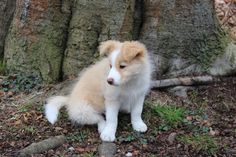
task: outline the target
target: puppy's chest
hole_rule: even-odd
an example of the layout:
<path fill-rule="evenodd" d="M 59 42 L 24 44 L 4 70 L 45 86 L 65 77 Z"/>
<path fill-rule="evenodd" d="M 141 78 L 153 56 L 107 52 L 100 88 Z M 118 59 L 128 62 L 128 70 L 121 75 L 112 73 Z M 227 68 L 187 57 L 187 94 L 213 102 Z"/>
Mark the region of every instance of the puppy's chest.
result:
<path fill-rule="evenodd" d="M 120 111 L 129 113 L 133 105 L 137 103 L 138 95 L 133 93 L 128 94 L 130 95 L 120 95 L 119 100 L 121 106 L 120 107 Z"/>

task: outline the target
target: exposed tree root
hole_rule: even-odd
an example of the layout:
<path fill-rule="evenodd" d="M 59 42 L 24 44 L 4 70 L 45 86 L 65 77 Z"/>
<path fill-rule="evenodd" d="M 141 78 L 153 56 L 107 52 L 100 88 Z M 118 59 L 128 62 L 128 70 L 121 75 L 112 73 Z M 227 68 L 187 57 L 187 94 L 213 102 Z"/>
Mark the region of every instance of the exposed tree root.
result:
<path fill-rule="evenodd" d="M 32 154 L 41 153 L 47 150 L 52 149 L 61 145 L 64 143 L 65 143 L 66 139 L 64 135 L 60 135 L 60 136 L 51 137 L 51 138 L 41 141 L 37 143 L 33 143 L 27 147 L 21 150 L 20 152 L 20 156 L 22 157 L 31 156 Z"/>

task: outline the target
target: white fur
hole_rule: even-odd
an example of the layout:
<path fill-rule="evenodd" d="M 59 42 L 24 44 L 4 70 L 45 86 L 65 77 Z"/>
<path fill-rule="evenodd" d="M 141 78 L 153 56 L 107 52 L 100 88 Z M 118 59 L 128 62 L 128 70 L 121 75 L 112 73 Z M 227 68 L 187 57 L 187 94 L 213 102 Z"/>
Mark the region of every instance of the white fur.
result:
<path fill-rule="evenodd" d="M 131 109 L 131 122 L 134 130 L 141 132 L 145 132 L 147 130 L 147 126 L 146 125 L 143 121 L 141 117 L 142 112 L 143 108 L 144 96 L 146 95 L 142 95 L 138 98 L 137 99 L 137 100 L 135 104 L 134 103 Z"/>
<path fill-rule="evenodd" d="M 133 78 L 123 84 L 120 84 L 121 80 L 121 76 L 115 67 L 115 63 L 120 50 L 118 49 L 111 53 L 111 60 L 112 68 L 109 72 L 109 61 L 105 59 L 89 69 L 87 73 L 86 72 L 81 76 L 80 80 L 76 85 L 70 96 L 66 97 L 58 96 L 49 99 L 48 103 L 45 107 L 45 113 L 48 120 L 53 124 L 54 124 L 57 118 L 59 110 L 65 104 L 69 115 L 70 120 L 77 122 L 79 124 L 97 124 L 101 139 L 104 141 L 114 141 L 117 127 L 118 123 L 118 112 L 123 111 L 131 113 L 131 121 L 133 129 L 137 131 L 144 132 L 147 130 L 147 126 L 143 121 L 141 117 L 142 112 L 143 108 L 143 104 L 144 98 L 149 89 L 151 77 L 151 64 L 149 58 L 145 58 L 146 60 L 143 64 L 137 71 L 137 72 Z M 89 93 L 94 90 L 94 83 L 98 83 L 96 82 L 101 82 L 95 91 L 99 91 L 99 93 L 105 100 L 105 105 L 98 109 L 93 105 L 88 103 L 83 93 Z M 115 81 L 115 85 L 120 85 L 116 86 L 109 85 L 105 80 L 111 76 Z M 106 117 L 106 122 L 102 115 L 105 110 Z M 95 97 L 91 99 L 97 100 Z"/>
<path fill-rule="evenodd" d="M 50 123 L 54 124 L 56 121 L 58 116 L 59 110 L 61 107 L 65 105 L 67 101 L 67 97 L 59 96 L 54 96 L 56 97 L 52 97 L 50 98 L 45 106 L 45 113 L 46 117 Z"/>
<path fill-rule="evenodd" d="M 119 107 L 120 109 L 119 102 L 117 101 L 113 101 L 113 100 L 111 101 L 107 101 L 105 102 L 106 106 L 106 123 L 105 127 L 101 133 L 101 135 L 100 136 L 103 141 L 114 141 L 115 139 L 115 135 L 117 127 L 118 121 L 118 117 Z"/>
<path fill-rule="evenodd" d="M 105 96 L 110 98 L 113 100 L 107 101 L 106 102 L 106 125 L 100 136 L 103 141 L 114 141 L 116 132 L 117 124 L 118 112 L 120 111 L 124 111 L 130 113 L 131 113 L 131 121 L 133 129 L 140 132 L 144 132 L 147 131 L 147 127 L 145 123 L 143 121 L 141 117 L 142 112 L 143 108 L 143 104 L 144 98 L 148 88 L 149 88 L 147 84 L 147 87 L 146 85 L 140 86 L 139 82 L 139 78 L 136 83 L 137 83 L 136 86 L 127 86 L 127 88 L 118 87 L 114 87 L 118 89 L 116 90 L 107 89 L 111 92 Z M 117 97 L 114 96 L 117 95 Z"/>
<path fill-rule="evenodd" d="M 69 113 L 69 118 L 73 121 L 83 125 L 86 124 L 98 124 L 98 129 L 100 133 L 104 128 L 105 126 L 105 121 L 101 114 L 95 111 L 90 105 L 85 102 L 81 101 L 77 101 L 71 100 L 69 102 L 70 105 L 67 105 L 68 115 Z M 45 113 L 46 117 L 50 123 L 54 124 L 56 122 L 59 112 L 60 108 L 68 103 L 68 99 L 67 97 L 59 96 L 54 96 L 56 97 L 51 97 L 48 101 L 48 102 L 45 106 Z"/>
<path fill-rule="evenodd" d="M 71 120 L 83 125 L 86 124 L 97 124 L 101 122 L 102 124 L 104 121 L 104 119 L 101 114 L 96 111 L 87 103 L 84 101 L 72 100 L 68 103 L 71 104 L 67 106 L 68 113 Z"/>
<path fill-rule="evenodd" d="M 110 79 L 108 78 L 112 78 L 114 81 L 114 85 L 119 85 L 120 83 L 121 76 L 117 69 L 116 68 L 116 61 L 118 54 L 119 56 L 120 50 L 121 49 L 115 49 L 117 50 L 113 50 L 115 51 L 111 53 L 111 64 L 112 66 L 110 70 L 107 78 Z"/>
<path fill-rule="evenodd" d="M 142 112 L 143 108 L 143 104 L 145 96 L 148 91 L 150 87 L 151 67 L 150 61 L 148 61 L 146 65 L 141 69 L 139 70 L 143 70 L 138 77 L 137 77 L 130 82 L 126 84 L 123 86 L 107 86 L 105 94 L 104 94 L 106 99 L 107 99 L 105 104 L 106 110 L 106 125 L 100 136 L 103 141 L 114 141 L 115 139 L 115 135 L 117 126 L 117 122 L 118 112 L 121 111 L 131 113 L 131 121 L 133 129 L 140 132 L 144 132 L 147 131 L 147 127 L 145 123 L 143 121 L 141 117 Z"/>

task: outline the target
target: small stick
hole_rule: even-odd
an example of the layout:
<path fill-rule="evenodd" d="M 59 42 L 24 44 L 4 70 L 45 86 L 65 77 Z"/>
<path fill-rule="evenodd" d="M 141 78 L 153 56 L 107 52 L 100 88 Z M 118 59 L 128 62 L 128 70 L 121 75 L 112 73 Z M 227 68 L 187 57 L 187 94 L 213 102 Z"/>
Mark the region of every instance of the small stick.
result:
<path fill-rule="evenodd" d="M 170 79 L 158 80 L 152 81 L 151 86 L 151 88 L 155 89 L 156 88 L 163 88 L 175 86 L 183 86 L 198 85 L 202 85 L 209 84 L 215 82 L 215 81 L 212 76 L 197 76 L 195 77 L 190 77 L 174 78 Z"/>

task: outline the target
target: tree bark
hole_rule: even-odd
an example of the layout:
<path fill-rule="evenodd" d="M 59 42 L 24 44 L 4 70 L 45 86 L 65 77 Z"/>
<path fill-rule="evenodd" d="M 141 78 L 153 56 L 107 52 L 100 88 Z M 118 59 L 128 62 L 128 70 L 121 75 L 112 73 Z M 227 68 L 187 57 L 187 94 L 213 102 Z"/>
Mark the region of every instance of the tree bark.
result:
<path fill-rule="evenodd" d="M 4 48 L 5 38 L 7 34 L 12 18 L 15 10 L 15 2 L 17 1 L 13 0 L 1 0 L 0 3 L 0 16 L 1 14 L 0 19 L 0 61 L 4 60 L 3 59 L 4 53 Z"/>
<path fill-rule="evenodd" d="M 133 19 L 135 8 L 135 1 L 123 1 L 111 0 L 107 1 L 101 0 L 94 0 L 90 1 L 82 0 L 77 0 L 74 4 L 72 12 L 72 16 L 69 29 L 69 33 L 68 37 L 67 46 L 63 63 L 63 68 L 64 78 L 70 75 L 74 75 L 98 59 L 98 55 L 97 49 L 99 42 L 110 39 L 115 39 L 132 40 L 133 25 L 134 17 Z"/>
<path fill-rule="evenodd" d="M 145 3 L 145 10 L 144 21 L 140 38 L 147 46 L 154 56 L 154 62 L 156 67 L 156 77 L 161 78 L 164 74 L 167 77 L 175 77 L 183 75 L 188 75 L 196 73 L 200 73 L 204 71 L 208 72 L 208 69 L 217 57 L 222 54 L 227 44 L 225 35 L 220 28 L 214 12 L 214 2 L 211 0 L 181 0 L 177 1 L 169 0 L 147 0 Z"/>
<path fill-rule="evenodd" d="M 14 72 L 29 73 L 27 74 L 37 75 L 42 78 L 46 82 L 52 82 L 60 79 L 61 67 L 62 62 L 64 54 L 64 51 L 67 39 L 67 30 L 69 25 L 70 17 L 70 11 L 67 9 L 70 4 L 66 1 L 56 0 L 45 1 L 29 0 L 17 0 L 15 13 L 9 33 L 6 39 L 4 57 L 9 71 Z"/>
<path fill-rule="evenodd" d="M 53 82 L 72 75 L 76 75 L 84 68 L 98 60 L 98 56 L 97 47 L 101 41 L 112 39 L 121 40 L 139 40 L 146 44 L 154 64 L 154 78 L 158 79 L 203 73 L 218 74 L 227 74 L 235 72 L 236 62 L 236 55 L 235 44 L 230 43 L 229 39 L 220 28 L 214 10 L 214 4 L 212 0 L 134 0 L 130 1 L 112 0 L 107 1 L 101 0 L 54 0 L 50 1 L 22 0 L 17 0 L 16 7 L 17 8 L 5 44 L 4 59 L 7 64 L 7 69 L 13 72 L 22 72 L 37 75 L 42 78 L 45 82 Z"/>

